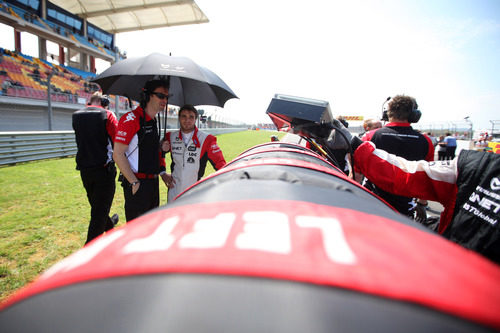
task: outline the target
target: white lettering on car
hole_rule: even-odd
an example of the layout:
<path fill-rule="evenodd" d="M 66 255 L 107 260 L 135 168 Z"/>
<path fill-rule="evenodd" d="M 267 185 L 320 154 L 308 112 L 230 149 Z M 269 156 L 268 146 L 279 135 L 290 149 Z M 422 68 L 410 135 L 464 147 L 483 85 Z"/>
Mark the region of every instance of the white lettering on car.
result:
<path fill-rule="evenodd" d="M 192 232 L 185 235 L 179 240 L 179 248 L 218 248 L 223 247 L 225 243 L 236 217 L 236 215 L 232 213 L 223 213 L 218 215 L 212 219 L 201 219 L 195 222 Z"/>
<path fill-rule="evenodd" d="M 257 250 L 276 253 L 287 254 L 291 252 L 290 235 L 290 231 L 288 223 L 288 216 L 282 212 L 264 211 L 258 212 L 247 212 L 243 214 L 244 226 L 244 231 L 237 237 L 235 246 L 239 249 L 252 250 Z"/>
<path fill-rule="evenodd" d="M 175 237 L 170 233 L 179 221 L 179 217 L 175 216 L 168 219 L 164 221 L 154 230 L 152 234 L 147 237 L 133 240 L 126 245 L 123 250 L 124 253 L 128 253 L 149 252 L 166 250 L 175 242 Z"/>
<path fill-rule="evenodd" d="M 353 265 L 357 263 L 357 258 L 344 233 L 342 225 L 337 219 L 329 217 L 305 216 L 291 217 L 284 212 L 272 211 L 249 211 L 243 213 L 242 218 L 243 227 L 241 232 L 237 234 L 233 245 L 228 242 L 229 236 L 234 227 L 238 215 L 233 212 L 221 213 L 212 218 L 206 219 L 199 219 L 194 222 L 191 230 L 180 234 L 174 231 L 181 221 L 179 216 L 169 217 L 163 221 L 147 236 L 130 240 L 121 250 L 123 254 L 128 255 L 136 253 L 147 253 L 170 250 L 177 243 L 179 249 L 210 249 L 228 247 L 239 250 L 251 250 L 286 255 L 292 253 L 292 232 L 290 218 L 294 219 L 297 227 L 316 229 L 320 232 L 323 240 L 322 245 L 328 260 L 336 264 Z M 68 271 L 88 263 L 101 252 L 115 241 L 126 236 L 126 229 L 121 229 L 98 239 L 89 246 L 84 248 L 55 265 L 44 273 L 41 278 L 47 278 L 55 274 Z M 298 235 L 297 241 L 303 243 Z"/>
<path fill-rule="evenodd" d="M 357 260 L 355 255 L 348 243 L 343 231 L 342 225 L 337 219 L 328 217 L 298 216 L 296 220 L 297 225 L 304 228 L 317 228 L 321 231 L 323 238 L 323 244 L 327 255 L 330 260 L 336 263 L 350 265 L 355 264 Z"/>

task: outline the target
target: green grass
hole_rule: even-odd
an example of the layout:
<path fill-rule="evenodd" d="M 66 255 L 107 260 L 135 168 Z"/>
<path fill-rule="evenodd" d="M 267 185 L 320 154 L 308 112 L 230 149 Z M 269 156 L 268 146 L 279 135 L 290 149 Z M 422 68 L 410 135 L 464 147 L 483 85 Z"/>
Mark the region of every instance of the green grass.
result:
<path fill-rule="evenodd" d="M 82 247 L 86 238 L 90 209 L 79 173 L 75 168 L 74 158 L 65 158 L 23 164 L 15 166 L 0 168 L 0 241 L 0 300 L 4 299 L 17 289 L 32 281 L 43 271 L 58 261 Z M 217 136 L 218 143 L 224 154 L 226 161 L 230 161 L 245 150 L 258 144 L 270 141 L 270 136 L 277 133 L 266 131 L 245 131 L 237 133 L 225 134 Z M 118 182 L 111 213 L 118 213 L 120 217 L 119 226 L 124 224 L 123 194 Z M 167 196 L 166 186 L 160 186 L 160 202 L 165 204 Z M 205 176 L 215 171 L 208 163 Z M 285 133 L 278 133 L 279 138 Z"/>

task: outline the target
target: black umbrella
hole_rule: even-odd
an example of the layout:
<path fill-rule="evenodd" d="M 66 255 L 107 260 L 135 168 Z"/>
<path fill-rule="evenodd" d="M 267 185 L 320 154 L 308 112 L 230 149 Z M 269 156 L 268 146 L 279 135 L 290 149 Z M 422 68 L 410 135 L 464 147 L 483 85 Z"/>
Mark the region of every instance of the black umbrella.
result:
<path fill-rule="evenodd" d="M 184 104 L 201 105 L 212 105 L 222 107 L 227 100 L 237 97 L 224 81 L 213 72 L 197 64 L 187 57 L 180 57 L 170 56 L 154 53 L 144 57 L 131 58 L 120 61 L 116 63 L 92 80 L 99 84 L 104 93 L 126 96 L 134 100 L 139 100 L 141 90 L 146 82 L 157 77 L 170 77 L 170 93 L 169 104 L 180 106 Z"/>
<path fill-rule="evenodd" d="M 157 78 L 164 78 L 170 80 L 169 99 L 169 104 L 180 106 L 185 104 L 200 105 L 211 105 L 223 107 L 226 101 L 237 97 L 228 85 L 218 76 L 210 70 L 199 65 L 187 57 L 181 57 L 169 56 L 158 53 L 154 53 L 144 57 L 130 58 L 116 63 L 92 80 L 101 86 L 103 93 L 125 96 L 134 100 L 140 100 L 141 91 L 147 81 Z"/>

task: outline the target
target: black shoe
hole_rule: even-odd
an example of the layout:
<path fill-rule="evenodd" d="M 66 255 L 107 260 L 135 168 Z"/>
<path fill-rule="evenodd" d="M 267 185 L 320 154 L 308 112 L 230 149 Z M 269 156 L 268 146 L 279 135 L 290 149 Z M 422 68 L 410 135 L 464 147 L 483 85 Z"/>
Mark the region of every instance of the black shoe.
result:
<path fill-rule="evenodd" d="M 116 226 L 119 221 L 119 217 L 118 214 L 115 213 L 110 219 L 113 224 L 113 227 Z"/>

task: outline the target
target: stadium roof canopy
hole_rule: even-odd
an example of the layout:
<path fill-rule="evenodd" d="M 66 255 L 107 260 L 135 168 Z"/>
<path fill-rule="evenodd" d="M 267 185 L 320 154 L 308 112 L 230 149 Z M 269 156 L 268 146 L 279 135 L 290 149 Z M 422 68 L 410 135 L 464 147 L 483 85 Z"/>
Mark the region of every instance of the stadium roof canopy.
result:
<path fill-rule="evenodd" d="M 110 33 L 116 33 L 156 28 L 172 26 L 205 23 L 209 21 L 205 14 L 203 13 L 194 0 L 49 0 L 54 4 L 72 13 L 84 18 L 89 22 Z"/>

